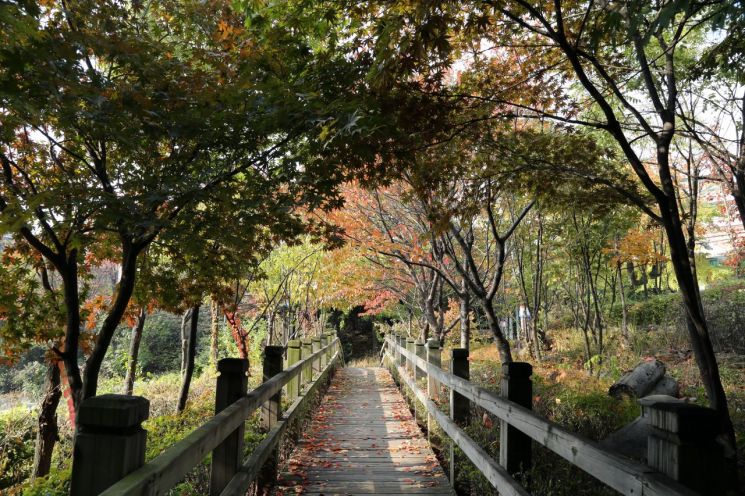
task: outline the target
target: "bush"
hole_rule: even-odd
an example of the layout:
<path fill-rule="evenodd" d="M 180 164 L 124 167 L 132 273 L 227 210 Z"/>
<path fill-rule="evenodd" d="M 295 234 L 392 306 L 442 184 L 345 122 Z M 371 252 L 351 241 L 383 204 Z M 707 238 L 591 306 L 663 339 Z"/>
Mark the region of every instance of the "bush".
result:
<path fill-rule="evenodd" d="M 70 491 L 71 467 L 61 469 L 52 469 L 46 477 L 40 478 L 30 483 L 23 488 L 22 495 L 25 496 L 67 496 Z"/>
<path fill-rule="evenodd" d="M 0 414 L 0 490 L 19 484 L 30 476 L 33 462 L 35 437 L 35 415 L 30 415 L 26 408 L 16 408 Z"/>
<path fill-rule="evenodd" d="M 727 283 L 720 283 L 705 290 L 701 294 L 713 345 L 716 352 L 726 352 L 745 353 L 745 313 L 741 311 L 745 304 L 745 283 L 731 281 Z M 646 300 L 630 304 L 628 308 L 629 324 L 641 330 L 645 329 L 654 332 L 671 332 L 670 340 L 672 345 L 687 346 L 687 330 L 683 305 L 679 293 L 667 293 L 651 296 Z M 620 320 L 620 306 L 614 309 L 613 320 Z"/>

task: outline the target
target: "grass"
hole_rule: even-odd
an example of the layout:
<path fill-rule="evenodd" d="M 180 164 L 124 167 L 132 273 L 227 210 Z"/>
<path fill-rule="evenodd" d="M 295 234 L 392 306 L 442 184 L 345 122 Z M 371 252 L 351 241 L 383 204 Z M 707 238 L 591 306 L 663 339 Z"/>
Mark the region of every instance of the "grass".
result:
<path fill-rule="evenodd" d="M 27 409 L 19 409 L 0 415 L 0 469 L 3 462 L 13 467 L 14 471 L 0 470 L 0 493 L 4 495 L 45 496 L 60 496 L 69 494 L 70 464 L 72 457 L 72 435 L 65 406 L 61 403 L 58 412 L 60 418 L 62 439 L 55 449 L 53 469 L 50 475 L 35 482 L 28 481 L 31 465 L 36 424 L 36 414 L 29 415 Z M 168 373 L 136 383 L 134 394 L 147 397 L 150 402 L 150 418 L 142 424 L 147 433 L 146 462 L 151 460 L 206 422 L 214 415 L 215 373 L 210 371 L 193 378 L 186 410 L 180 413 L 174 411 L 181 384 L 180 374 Z M 186 475 L 183 481 L 169 491 L 170 495 L 186 496 L 209 494 L 210 455 Z M 286 456 L 292 448 L 295 440 L 302 434 L 306 413 L 313 411 L 321 398 L 317 395 L 309 400 L 299 419 L 289 426 L 280 449 L 281 456 Z M 261 426 L 259 408 L 246 422 L 244 438 L 244 458 L 249 455 L 266 435 Z M 117 392 L 121 386 L 121 379 L 115 378 L 102 381 L 99 393 Z M 259 385 L 261 376 L 254 370 L 249 377 L 249 389 Z M 10 459 L 6 445 L 15 447 L 15 456 Z M 1 484 L 7 478 L 7 484 Z"/>
<path fill-rule="evenodd" d="M 33 446 L 38 412 L 29 413 L 26 409 L 16 409 L 0 415 L 0 470 L 3 462 L 13 469 L 0 471 L 0 494 L 32 496 L 39 495 L 49 496 L 66 495 L 69 491 L 70 464 L 72 457 L 72 432 L 65 403 L 61 401 L 58 411 L 61 440 L 55 448 L 51 475 L 32 483 L 28 481 L 33 457 Z M 146 396 L 150 402 L 150 418 L 142 424 L 148 433 L 146 461 L 151 460 L 173 444 L 204 423 L 214 414 L 214 395 L 215 373 L 206 372 L 192 380 L 187 408 L 184 412 L 175 413 L 175 404 L 179 393 L 181 380 L 179 373 L 170 373 L 136 382 L 134 394 Z M 172 490 L 170 494 L 187 495 L 208 493 L 209 465 L 203 462 L 186 476 L 184 481 Z M 247 452 L 253 449 L 263 438 L 258 413 L 247 421 L 245 433 L 245 444 Z M 100 393 L 120 392 L 122 380 L 116 378 L 103 380 L 100 387 Z M 6 448 L 12 446 L 14 452 Z"/>

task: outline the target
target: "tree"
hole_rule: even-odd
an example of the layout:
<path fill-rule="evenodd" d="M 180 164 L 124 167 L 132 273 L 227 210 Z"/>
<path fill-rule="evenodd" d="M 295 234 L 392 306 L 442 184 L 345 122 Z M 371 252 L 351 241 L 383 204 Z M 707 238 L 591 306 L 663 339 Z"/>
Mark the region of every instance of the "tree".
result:
<path fill-rule="evenodd" d="M 423 316 L 422 337 L 426 339 L 430 330 L 441 343 L 449 329 L 445 324 L 445 315 L 448 310 L 443 292 L 444 281 L 441 275 L 431 264 L 435 256 L 434 247 L 430 240 L 432 225 L 423 204 L 414 196 L 412 188 L 402 181 L 371 191 L 351 185 L 347 190 L 347 206 L 335 219 L 344 229 L 349 242 L 360 248 L 369 262 L 380 270 L 378 284 L 381 289 L 380 295 L 390 302 L 403 301 Z"/>
<path fill-rule="evenodd" d="M 624 189 L 623 194 L 664 228 L 672 264 L 686 311 L 689 337 L 710 404 L 719 413 L 722 441 L 730 460 L 735 460 L 735 437 L 702 305 L 694 269 L 687 254 L 686 235 L 679 205 L 679 190 L 675 187 L 671 158 L 678 121 L 679 73 L 692 68 L 681 66 L 687 41 L 696 34 L 711 28 L 712 19 L 727 8 L 725 4 L 704 2 L 667 2 L 651 5 L 641 2 L 626 2 L 616 5 L 562 1 L 540 4 L 524 0 L 472 4 L 464 8 L 457 2 L 397 2 L 401 9 L 388 8 L 374 23 L 383 27 L 380 41 L 389 46 L 414 47 L 406 53 L 416 60 L 416 68 L 451 66 L 455 55 L 479 48 L 472 75 L 481 82 L 471 95 L 456 94 L 452 96 L 500 105 L 501 110 L 489 118 L 496 119 L 517 115 L 527 119 L 551 119 L 573 127 L 580 126 L 604 132 L 610 137 L 644 189 L 644 196 Z M 505 64 L 520 59 L 520 71 L 505 78 Z M 610 183 L 604 169 L 598 169 L 590 178 L 599 183 Z M 565 91 L 571 80 L 584 92 L 581 96 Z M 653 198 L 655 208 L 649 208 L 647 197 Z M 411 70 L 398 72 L 405 78 Z M 405 37 L 409 44 L 396 43 Z"/>
<path fill-rule="evenodd" d="M 340 166 L 343 149 L 334 140 L 361 127 L 360 117 L 332 133 L 317 126 L 319 122 L 341 121 L 347 109 L 328 103 L 340 86 L 361 75 L 350 70 L 351 63 L 332 58 L 311 59 L 303 40 L 291 39 L 286 32 L 247 32 L 243 18 L 232 11 L 227 2 L 200 4 L 168 2 L 153 4 L 84 1 L 4 5 L 2 19 L 9 19 L 0 56 L 0 99 L 4 122 L 0 136 L 0 208 L 4 232 L 17 232 L 61 274 L 66 320 L 64 341 L 60 351 L 75 403 L 96 393 L 100 367 L 114 333 L 128 307 L 134 288 L 141 253 L 166 233 L 182 230 L 182 242 L 188 243 L 189 221 L 205 208 L 216 205 L 242 226 L 240 233 L 265 231 L 280 238 L 294 235 L 305 228 L 294 206 L 322 209 L 336 204 L 334 189 L 362 160 Z M 122 274 L 82 373 L 78 362 L 81 322 L 80 274 L 87 254 L 101 244 L 111 245 Z M 329 74 L 320 90 L 313 74 Z"/>
<path fill-rule="evenodd" d="M 56 410 L 61 396 L 59 357 L 52 351 L 62 338 L 64 318 L 60 308 L 59 293 L 53 286 L 54 282 L 43 259 L 36 255 L 21 239 L 2 247 L 0 270 L 0 348 L 3 352 L 3 364 L 11 364 L 32 347 L 40 345 L 46 348 L 45 360 L 46 368 L 44 394 L 40 406 L 32 472 L 32 478 L 45 476 L 49 473 L 53 451 L 58 438 L 58 431 Z"/>

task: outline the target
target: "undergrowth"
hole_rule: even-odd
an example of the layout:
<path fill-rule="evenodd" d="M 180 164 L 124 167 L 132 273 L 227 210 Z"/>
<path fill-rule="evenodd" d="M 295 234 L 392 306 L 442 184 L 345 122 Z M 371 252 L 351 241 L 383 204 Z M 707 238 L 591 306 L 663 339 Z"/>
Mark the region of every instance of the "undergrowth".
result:
<path fill-rule="evenodd" d="M 697 367 L 685 340 L 676 331 L 647 329 L 632 329 L 628 341 L 621 339 L 616 329 L 610 331 L 603 360 L 596 363 L 591 374 L 585 364 L 581 333 L 566 329 L 552 330 L 553 348 L 546 352 L 542 361 L 537 362 L 525 352 L 516 351 L 517 360 L 531 362 L 533 366 L 533 409 L 537 414 L 590 439 L 601 440 L 638 416 L 641 410 L 635 400 L 615 400 L 607 394 L 609 386 L 624 373 L 646 358 L 656 357 L 665 363 L 668 374 L 679 381 L 682 396 L 700 404 L 706 404 L 704 391 Z M 616 493 L 592 477 L 543 447 L 533 442 L 533 469 L 517 477 L 533 495 L 570 496 L 612 495 Z M 745 449 L 745 359 L 740 355 L 719 353 L 720 372 L 729 400 L 740 453 Z M 501 378 L 501 366 L 496 346 L 489 344 L 477 344 L 470 354 L 470 380 L 488 390 L 499 393 Z M 494 459 L 499 460 L 499 422 L 497 418 L 472 404 L 470 423 L 463 429 Z M 478 495 L 497 495 L 492 486 L 456 447 L 456 485 L 459 494 Z M 435 428 L 432 432 L 433 444 L 446 472 L 449 468 L 450 441 Z M 427 416 L 422 414 L 423 406 L 406 392 L 407 399 L 424 430 Z M 745 480 L 745 467 L 740 456 L 740 480 Z M 446 350 L 443 354 L 443 365 L 448 362 Z"/>

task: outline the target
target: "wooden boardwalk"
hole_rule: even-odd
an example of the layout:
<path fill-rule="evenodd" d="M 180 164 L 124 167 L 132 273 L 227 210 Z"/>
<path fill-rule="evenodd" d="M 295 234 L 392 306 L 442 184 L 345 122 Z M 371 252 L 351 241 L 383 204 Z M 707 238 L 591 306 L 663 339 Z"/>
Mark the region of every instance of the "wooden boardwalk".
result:
<path fill-rule="evenodd" d="M 342 368 L 337 372 L 323 402 L 315 413 L 310 427 L 281 471 L 275 493 L 279 495 L 300 494 L 332 495 L 377 494 L 454 494 L 445 475 L 422 433 L 416 424 L 401 394 L 395 385 L 388 371 L 381 368 Z"/>

